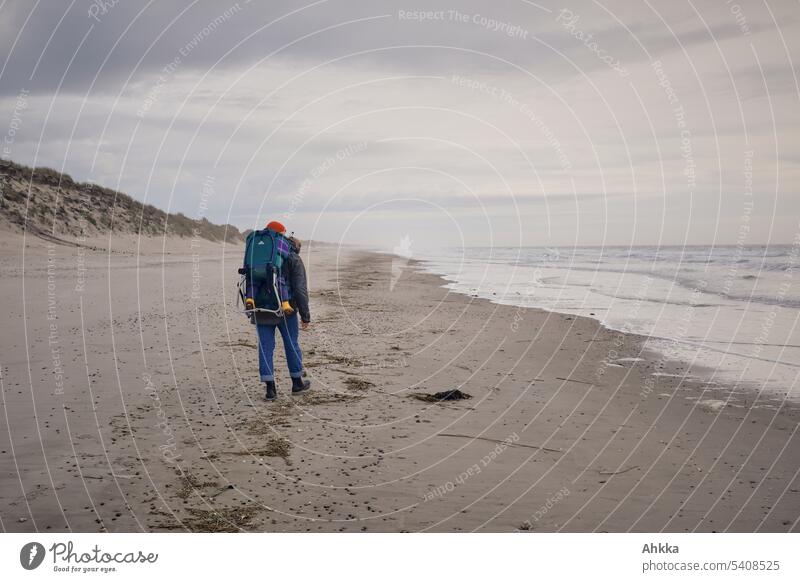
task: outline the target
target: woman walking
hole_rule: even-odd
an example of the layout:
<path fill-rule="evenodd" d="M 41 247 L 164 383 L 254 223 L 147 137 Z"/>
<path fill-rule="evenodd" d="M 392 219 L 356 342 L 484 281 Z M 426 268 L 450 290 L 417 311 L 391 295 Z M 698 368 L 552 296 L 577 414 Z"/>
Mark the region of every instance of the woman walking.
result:
<path fill-rule="evenodd" d="M 290 236 L 291 249 L 283 264 L 284 276 L 291 294 L 289 301 L 292 310 L 278 314 L 269 312 L 257 312 L 252 315 L 257 330 L 260 380 L 266 384 L 266 400 L 271 401 L 276 399 L 277 395 L 274 372 L 273 357 L 275 346 L 275 330 L 278 329 L 282 338 L 292 384 L 292 393 L 297 394 L 309 389 L 312 382 L 303 379 L 302 355 L 299 340 L 299 329 L 307 330 L 310 322 L 309 299 L 305 267 L 299 254 L 301 243 Z M 285 235 L 286 229 L 278 220 L 266 224 L 266 228 Z"/>

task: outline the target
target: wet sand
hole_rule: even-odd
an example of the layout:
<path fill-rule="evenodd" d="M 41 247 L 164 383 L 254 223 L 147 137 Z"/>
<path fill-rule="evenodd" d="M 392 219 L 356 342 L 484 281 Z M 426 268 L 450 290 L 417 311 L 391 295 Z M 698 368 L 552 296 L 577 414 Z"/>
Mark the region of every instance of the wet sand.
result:
<path fill-rule="evenodd" d="M 506 306 L 446 291 L 440 278 L 420 272 L 410 260 L 317 244 L 303 250 L 311 287 L 313 325 L 301 338 L 312 393 L 292 398 L 284 357 L 276 357 L 280 400 L 267 404 L 258 379 L 254 329 L 235 308 L 235 288 L 241 248 L 181 239 L 162 240 L 118 241 L 116 253 L 28 240 L 23 262 L 22 237 L 5 233 L 0 241 L 2 316 L 2 395 L 0 425 L 0 516 L 3 531 L 799 531 L 800 501 L 799 409 L 774 397 L 702 382 L 707 371 L 643 351 L 641 338 L 603 329 L 594 320 Z M 472 395 L 470 399 L 433 403 L 413 397 L 453 389 Z"/>

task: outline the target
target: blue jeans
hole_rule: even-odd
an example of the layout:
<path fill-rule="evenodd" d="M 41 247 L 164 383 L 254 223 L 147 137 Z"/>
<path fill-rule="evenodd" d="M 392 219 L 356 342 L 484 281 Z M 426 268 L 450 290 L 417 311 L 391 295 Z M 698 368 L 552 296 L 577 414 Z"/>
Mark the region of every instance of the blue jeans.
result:
<path fill-rule="evenodd" d="M 273 357 L 275 345 L 275 328 L 280 329 L 291 378 L 301 378 L 303 373 L 301 349 L 299 342 L 299 319 L 296 312 L 290 316 L 283 317 L 278 325 L 268 325 L 260 324 L 256 325 L 258 338 L 259 368 L 261 382 L 274 381 L 274 374 Z"/>

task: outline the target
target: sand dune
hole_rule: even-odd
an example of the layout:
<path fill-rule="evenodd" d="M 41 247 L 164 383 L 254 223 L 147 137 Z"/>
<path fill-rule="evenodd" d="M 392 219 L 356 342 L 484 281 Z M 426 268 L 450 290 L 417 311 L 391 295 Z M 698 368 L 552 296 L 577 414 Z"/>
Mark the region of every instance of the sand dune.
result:
<path fill-rule="evenodd" d="M 243 236 L 235 226 L 213 224 L 204 217 L 193 219 L 179 213 L 168 213 L 149 204 L 143 203 L 126 194 L 96 184 L 76 182 L 70 175 L 44 167 L 32 168 L 3 159 L 0 164 L 0 229 L 34 236 L 60 244 L 71 245 L 79 244 L 107 248 L 110 239 L 118 246 L 136 248 L 137 243 L 165 237 L 191 238 L 197 241 L 227 242 L 242 242 Z M 202 207 L 213 188 L 213 184 L 203 185 L 200 201 Z"/>

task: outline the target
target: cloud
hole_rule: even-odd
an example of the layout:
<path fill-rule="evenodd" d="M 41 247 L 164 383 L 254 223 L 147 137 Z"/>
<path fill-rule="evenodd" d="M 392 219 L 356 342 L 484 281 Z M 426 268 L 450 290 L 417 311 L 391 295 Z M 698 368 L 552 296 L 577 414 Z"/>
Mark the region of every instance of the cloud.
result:
<path fill-rule="evenodd" d="M 789 240 L 797 227 L 787 217 L 799 214 L 796 166 L 778 164 L 798 149 L 797 89 L 791 44 L 784 48 L 778 30 L 789 40 L 799 32 L 792 2 L 770 2 L 770 12 L 711 1 L 683 3 L 575 2 L 568 7 L 573 19 L 560 18 L 561 4 L 510 1 L 457 3 L 353 2 L 125 2 L 99 4 L 83 0 L 73 4 L 6 2 L 0 12 L 0 45 L 8 58 L 0 78 L 0 105 L 11 113 L 22 89 L 27 103 L 6 155 L 21 162 L 55 166 L 75 175 L 127 191 L 137 198 L 190 215 L 196 213 L 204 179 L 214 175 L 215 194 L 209 202 L 208 218 L 249 227 L 270 215 L 289 213 L 299 230 L 316 228 L 318 236 L 337 239 L 350 222 L 400 204 L 404 221 L 414 216 L 435 230 L 419 236 L 443 241 L 456 234 L 447 224 L 461 221 L 468 234 L 488 219 L 507 244 L 551 244 L 554 240 L 596 243 L 612 238 L 652 242 L 653 232 L 684 233 L 688 199 L 704 210 L 691 215 L 693 233 L 719 232 L 729 242 L 735 240 L 742 201 L 744 151 L 754 149 L 752 176 L 760 205 L 781 219 L 753 232 Z M 659 59 L 674 97 L 672 101 L 651 63 Z M 448 209 L 437 232 L 432 208 Z M 384 235 L 366 227 L 358 234 L 364 241 Z M 522 223 L 538 223 L 541 228 L 518 229 Z"/>

